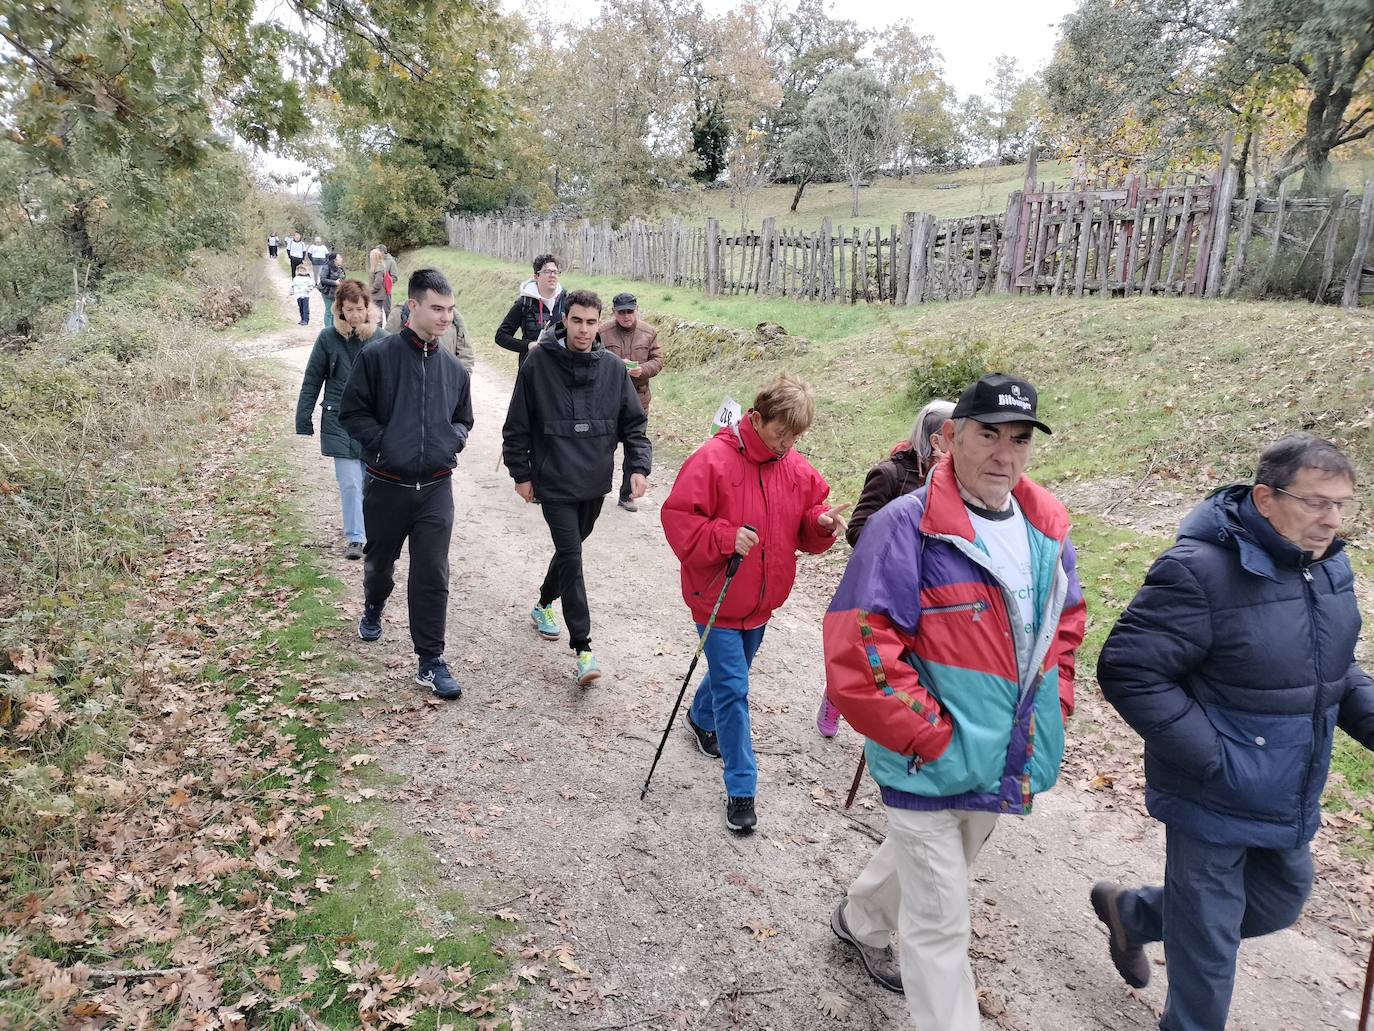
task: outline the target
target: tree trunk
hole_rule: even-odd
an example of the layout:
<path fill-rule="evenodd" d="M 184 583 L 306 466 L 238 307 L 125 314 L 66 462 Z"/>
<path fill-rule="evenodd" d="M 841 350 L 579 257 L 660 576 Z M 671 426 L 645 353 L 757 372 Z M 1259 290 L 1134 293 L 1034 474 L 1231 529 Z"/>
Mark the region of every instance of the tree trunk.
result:
<path fill-rule="evenodd" d="M 855 178 L 851 180 L 851 192 L 852 196 L 851 213 L 851 217 L 857 218 L 860 214 L 859 188 L 859 180 Z"/>
<path fill-rule="evenodd" d="M 1242 198 L 1246 197 L 1248 166 L 1253 135 L 1253 130 L 1247 130 L 1244 136 L 1241 148 L 1235 162 L 1237 170 L 1237 183 L 1236 198 Z"/>
<path fill-rule="evenodd" d="M 809 183 L 809 179 L 803 178 L 798 181 L 790 207 L 790 212 L 795 213 L 802 198 L 804 189 Z"/>

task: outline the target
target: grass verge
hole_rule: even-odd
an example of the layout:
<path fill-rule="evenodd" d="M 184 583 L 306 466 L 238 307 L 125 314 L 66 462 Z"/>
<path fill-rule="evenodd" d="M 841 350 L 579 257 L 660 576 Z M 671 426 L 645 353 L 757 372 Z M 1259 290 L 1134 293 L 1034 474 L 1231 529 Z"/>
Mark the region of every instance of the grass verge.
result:
<path fill-rule="evenodd" d="M 331 642 L 340 632 L 337 591 L 308 548 L 264 413 L 283 407 L 281 395 L 249 388 L 252 376 L 213 336 L 168 317 L 160 335 L 118 339 L 119 352 L 103 351 L 84 338 L 18 356 L 0 367 L 0 515 L 4 593 L 0 598 L 0 882 L 0 1021 L 16 1027 L 84 1023 L 304 1026 L 500 1027 L 519 1018 L 509 1004 L 518 987 L 490 936 L 493 926 L 440 884 L 426 843 L 385 819 L 398 790 L 351 741 L 351 729 L 379 719 L 365 676 Z"/>

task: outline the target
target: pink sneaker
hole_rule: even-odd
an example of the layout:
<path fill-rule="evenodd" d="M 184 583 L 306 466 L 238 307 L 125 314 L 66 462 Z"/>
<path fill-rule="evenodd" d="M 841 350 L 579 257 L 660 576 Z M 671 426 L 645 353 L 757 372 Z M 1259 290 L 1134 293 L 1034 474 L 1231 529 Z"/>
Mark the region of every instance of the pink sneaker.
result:
<path fill-rule="evenodd" d="M 837 734 L 840 717 L 839 711 L 830 702 L 828 696 L 823 692 L 822 697 L 816 720 L 816 727 L 821 736 L 828 738 L 832 738 Z"/>

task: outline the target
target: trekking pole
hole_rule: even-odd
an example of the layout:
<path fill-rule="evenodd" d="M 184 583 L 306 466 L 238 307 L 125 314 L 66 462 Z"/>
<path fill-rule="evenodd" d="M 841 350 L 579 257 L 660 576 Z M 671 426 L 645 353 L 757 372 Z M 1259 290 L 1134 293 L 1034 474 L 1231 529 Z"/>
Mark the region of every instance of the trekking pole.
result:
<path fill-rule="evenodd" d="M 866 767 L 866 753 L 861 748 L 861 752 L 859 761 L 844 807 L 845 811 L 851 808 L 862 780 L 862 777 Z"/>
<path fill-rule="evenodd" d="M 641 792 L 641 802 L 645 798 L 651 781 L 693 673 L 704 650 L 705 645 L 732 580 L 739 568 L 744 556 L 734 552 L 727 563 L 725 581 L 695 650 L 653 760 Z M 756 533 L 754 527 L 744 523 L 744 528 Z"/>
<path fill-rule="evenodd" d="M 1371 1011 L 1371 1000 L 1374 995 L 1374 939 L 1371 943 L 1370 957 L 1367 966 L 1363 994 L 1361 1013 L 1358 1027 L 1358 1031 L 1366 1031 Z"/>

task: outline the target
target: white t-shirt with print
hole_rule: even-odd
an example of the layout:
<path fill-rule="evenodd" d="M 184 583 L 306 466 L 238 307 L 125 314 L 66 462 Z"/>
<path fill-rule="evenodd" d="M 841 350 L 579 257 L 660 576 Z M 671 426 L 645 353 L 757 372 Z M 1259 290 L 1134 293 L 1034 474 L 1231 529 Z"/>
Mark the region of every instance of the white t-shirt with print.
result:
<path fill-rule="evenodd" d="M 322 244 L 315 244 L 308 247 L 308 252 L 313 262 L 318 263 L 325 261 L 328 252 L 328 247 Z"/>
<path fill-rule="evenodd" d="M 1034 638 L 1036 615 L 1030 545 L 1026 520 L 1014 498 L 1011 498 L 1012 516 L 999 520 L 989 519 L 969 509 L 969 516 L 977 539 L 982 545 L 997 576 L 1016 599 L 1021 623 L 1027 639 Z"/>

